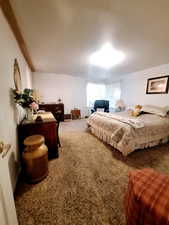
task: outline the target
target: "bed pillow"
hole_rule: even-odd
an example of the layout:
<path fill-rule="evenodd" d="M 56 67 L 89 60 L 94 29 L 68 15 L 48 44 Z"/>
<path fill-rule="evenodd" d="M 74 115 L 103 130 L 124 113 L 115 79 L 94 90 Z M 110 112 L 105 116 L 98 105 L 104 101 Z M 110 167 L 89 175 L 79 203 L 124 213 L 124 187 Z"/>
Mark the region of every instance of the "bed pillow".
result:
<path fill-rule="evenodd" d="M 165 107 L 161 107 L 150 105 L 144 105 L 142 109 L 143 112 L 154 114 L 164 117 L 167 115 L 168 109 Z"/>
<path fill-rule="evenodd" d="M 169 106 L 165 106 L 166 107 L 164 107 L 166 111 L 167 109 L 167 114 L 169 114 Z"/>
<path fill-rule="evenodd" d="M 97 108 L 97 110 L 95 111 L 100 112 L 104 112 L 104 108 Z"/>

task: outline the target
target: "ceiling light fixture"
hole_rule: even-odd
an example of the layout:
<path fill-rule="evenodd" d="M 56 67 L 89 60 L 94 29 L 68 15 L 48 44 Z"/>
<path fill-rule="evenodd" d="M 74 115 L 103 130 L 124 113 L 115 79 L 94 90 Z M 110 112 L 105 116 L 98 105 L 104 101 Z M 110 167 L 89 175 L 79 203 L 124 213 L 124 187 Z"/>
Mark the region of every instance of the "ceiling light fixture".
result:
<path fill-rule="evenodd" d="M 91 55 L 89 59 L 91 64 L 97 66 L 102 67 L 108 69 L 115 65 L 120 63 L 125 57 L 124 53 L 113 48 L 113 46 L 109 43 L 105 43 L 99 51 L 95 52 Z"/>

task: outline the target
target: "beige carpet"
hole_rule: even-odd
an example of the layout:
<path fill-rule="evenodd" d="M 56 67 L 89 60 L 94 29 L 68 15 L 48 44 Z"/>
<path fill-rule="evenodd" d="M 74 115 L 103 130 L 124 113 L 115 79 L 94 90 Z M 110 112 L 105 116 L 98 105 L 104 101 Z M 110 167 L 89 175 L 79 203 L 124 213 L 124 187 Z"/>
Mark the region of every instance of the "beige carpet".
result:
<path fill-rule="evenodd" d="M 16 200 L 16 206 L 20 225 L 120 225 L 125 224 L 125 219 L 123 211 L 123 201 L 127 186 L 128 178 L 128 171 L 137 168 L 151 167 L 163 172 L 169 173 L 169 145 L 165 145 L 147 150 L 142 150 L 132 153 L 129 157 L 124 157 L 117 151 L 106 145 L 85 130 L 86 120 L 78 120 L 76 121 L 62 123 L 61 128 L 61 141 L 62 147 L 60 151 L 60 158 L 49 162 L 49 176 L 43 181 L 35 185 L 30 185 L 21 180 L 18 184 L 15 196 Z"/>

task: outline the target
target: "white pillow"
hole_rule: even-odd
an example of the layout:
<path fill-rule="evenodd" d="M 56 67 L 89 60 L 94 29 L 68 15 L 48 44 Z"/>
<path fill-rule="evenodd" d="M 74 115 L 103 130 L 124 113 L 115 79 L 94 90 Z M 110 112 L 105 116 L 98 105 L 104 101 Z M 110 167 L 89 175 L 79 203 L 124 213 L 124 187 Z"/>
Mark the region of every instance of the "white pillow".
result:
<path fill-rule="evenodd" d="M 169 112 L 169 106 L 165 106 L 166 107 L 164 107 L 166 111 L 167 109 L 167 115 Z"/>
<path fill-rule="evenodd" d="M 167 107 L 161 107 L 150 105 L 144 105 L 142 109 L 143 112 L 145 112 L 158 115 L 164 117 L 167 115 L 168 109 Z"/>
<path fill-rule="evenodd" d="M 104 112 L 104 108 L 97 108 L 97 112 Z"/>
<path fill-rule="evenodd" d="M 127 106 L 126 109 L 128 111 L 133 111 L 135 109 L 135 105 L 129 105 L 131 106 Z"/>

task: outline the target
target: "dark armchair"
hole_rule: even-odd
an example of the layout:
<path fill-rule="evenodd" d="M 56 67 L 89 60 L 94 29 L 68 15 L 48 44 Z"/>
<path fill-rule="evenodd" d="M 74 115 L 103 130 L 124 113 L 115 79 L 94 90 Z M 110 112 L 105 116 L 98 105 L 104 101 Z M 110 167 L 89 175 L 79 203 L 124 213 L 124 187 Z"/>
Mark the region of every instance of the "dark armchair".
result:
<path fill-rule="evenodd" d="M 97 108 L 104 108 L 104 112 L 109 112 L 109 101 L 107 100 L 96 100 L 94 103 L 94 107 L 95 108 L 91 109 L 91 113 L 93 113 L 97 111 Z"/>

